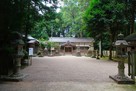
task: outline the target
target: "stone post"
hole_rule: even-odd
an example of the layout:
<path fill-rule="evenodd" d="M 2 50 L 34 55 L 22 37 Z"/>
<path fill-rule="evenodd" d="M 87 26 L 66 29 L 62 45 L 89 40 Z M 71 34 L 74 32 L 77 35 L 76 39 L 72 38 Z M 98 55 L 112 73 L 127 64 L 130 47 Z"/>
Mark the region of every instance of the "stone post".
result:
<path fill-rule="evenodd" d="M 76 55 L 79 56 L 81 56 L 80 47 L 77 47 L 77 51 Z"/>
<path fill-rule="evenodd" d="M 100 59 L 99 56 L 99 50 L 96 50 L 97 54 L 96 59 Z"/>
<path fill-rule="evenodd" d="M 96 52 L 97 51 L 93 50 L 92 58 L 96 58 Z"/>
<path fill-rule="evenodd" d="M 16 77 L 17 77 L 21 75 L 20 71 L 21 65 L 21 60 L 24 55 L 23 51 L 23 47 L 24 43 L 23 40 L 19 39 L 17 41 L 16 39 L 17 47 L 16 45 L 17 49 L 17 53 L 15 55 L 14 66 L 13 75 L 11 76 Z"/>
<path fill-rule="evenodd" d="M 121 76 L 123 78 L 125 76 L 124 71 L 125 68 L 124 63 L 123 61 L 119 61 L 118 64 L 118 76 Z"/>

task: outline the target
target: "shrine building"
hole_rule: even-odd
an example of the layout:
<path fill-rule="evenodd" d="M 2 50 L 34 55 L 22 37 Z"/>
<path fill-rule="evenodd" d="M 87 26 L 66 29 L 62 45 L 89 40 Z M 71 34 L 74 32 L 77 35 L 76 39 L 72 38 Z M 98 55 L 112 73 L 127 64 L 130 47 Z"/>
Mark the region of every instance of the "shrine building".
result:
<path fill-rule="evenodd" d="M 80 51 L 81 55 L 86 55 L 88 51 L 89 47 L 93 52 L 94 48 L 94 44 L 93 46 L 94 42 L 94 39 L 92 38 L 81 38 L 67 37 L 50 37 L 49 40 L 49 42 L 58 43 L 59 45 L 59 53 L 63 55 L 64 54 L 65 55 L 66 54 L 70 54 L 75 55 L 77 51 Z"/>

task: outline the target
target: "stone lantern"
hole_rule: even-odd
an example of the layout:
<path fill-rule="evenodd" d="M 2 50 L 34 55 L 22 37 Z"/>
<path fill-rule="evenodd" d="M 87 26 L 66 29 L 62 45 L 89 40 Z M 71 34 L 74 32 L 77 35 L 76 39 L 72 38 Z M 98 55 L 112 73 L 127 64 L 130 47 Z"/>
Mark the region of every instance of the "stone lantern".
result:
<path fill-rule="evenodd" d="M 16 51 L 14 55 L 14 64 L 13 73 L 9 78 L 9 80 L 19 81 L 26 77 L 27 75 L 20 73 L 21 63 L 21 59 L 22 59 L 24 55 L 23 51 L 24 41 L 21 39 L 16 39 L 15 42 Z"/>
<path fill-rule="evenodd" d="M 14 65 L 13 75 L 11 75 L 16 77 L 17 75 L 17 78 L 20 74 L 21 60 L 21 59 L 24 55 L 23 50 L 24 43 L 22 39 L 17 39 L 16 42 L 16 52 L 15 56 Z"/>
<path fill-rule="evenodd" d="M 77 54 L 77 56 L 81 56 L 80 47 L 78 45 L 77 50 L 76 56 Z"/>
<path fill-rule="evenodd" d="M 125 75 L 124 71 L 125 67 L 124 64 L 124 60 L 123 59 L 128 56 L 126 54 L 126 49 L 128 45 L 129 44 L 125 41 L 127 40 L 124 40 L 124 35 L 120 33 L 118 36 L 118 37 L 114 45 L 116 46 L 116 49 L 117 57 L 120 58 L 120 61 L 118 61 L 118 74 L 114 76 L 108 76 L 119 84 L 133 84 L 134 82 L 134 81 L 126 76 Z"/>
<path fill-rule="evenodd" d="M 22 74 L 20 71 L 21 65 L 21 60 L 24 55 L 23 49 L 24 43 L 24 41 L 22 39 L 21 34 L 17 32 L 13 32 L 12 35 L 13 35 L 11 39 L 12 39 L 12 48 L 13 46 L 14 50 L 12 53 L 13 60 L 12 58 L 13 65 L 11 71 L 12 69 L 12 74 L 8 75 L 1 76 L 2 81 L 3 80 L 18 81 L 23 80 L 23 77 L 24 79 L 27 75 L 26 74 Z"/>

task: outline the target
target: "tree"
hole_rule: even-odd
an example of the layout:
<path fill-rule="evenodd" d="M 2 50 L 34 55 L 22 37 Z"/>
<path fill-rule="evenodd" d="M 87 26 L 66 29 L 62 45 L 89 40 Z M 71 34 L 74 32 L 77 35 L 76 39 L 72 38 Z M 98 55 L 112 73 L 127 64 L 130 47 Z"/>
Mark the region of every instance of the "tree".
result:
<path fill-rule="evenodd" d="M 84 37 L 87 36 L 85 29 L 86 25 L 84 21 L 83 22 L 83 17 L 84 11 L 86 8 L 88 4 L 89 0 L 83 0 L 85 1 L 77 0 L 71 0 L 73 1 L 69 0 L 64 0 L 64 6 L 62 8 L 62 13 L 61 11 L 62 15 L 62 18 L 64 22 L 63 27 L 64 27 L 64 31 L 68 33 L 67 34 L 66 36 L 80 37 Z"/>
<path fill-rule="evenodd" d="M 0 75 L 3 74 L 1 71 L 5 72 L 6 71 L 5 66 L 7 69 L 12 68 L 13 68 L 13 63 L 14 54 L 16 50 L 17 49 L 15 45 L 13 45 L 16 39 L 15 34 L 17 32 L 21 33 L 21 35 L 25 34 L 27 40 L 27 35 L 31 30 L 35 24 L 35 22 L 36 22 L 40 19 L 41 15 L 40 16 L 39 11 L 45 12 L 47 8 L 45 4 L 42 3 L 44 2 L 53 1 L 55 4 L 57 0 L 1 0 L 0 7 L 0 26 L 1 24 L 0 31 L 0 44 L 1 42 L 0 48 L 0 52 L 1 58 L 0 65 L 1 69 L 0 71 Z M 10 67 L 8 68 L 7 66 L 8 66 Z"/>
<path fill-rule="evenodd" d="M 42 19 L 38 21 L 34 24 L 36 25 L 34 26 L 32 31 L 31 32 L 32 36 L 34 36 L 34 37 L 39 39 L 43 39 L 47 40 L 49 36 L 50 38 L 51 36 L 51 31 L 54 35 L 55 36 L 54 32 L 55 33 L 59 31 L 57 31 L 59 27 L 58 26 L 59 19 L 57 18 L 58 16 L 57 17 L 58 13 L 57 14 L 54 8 L 50 8 L 49 6 L 49 8 L 46 12 L 41 18 Z M 54 30 L 56 31 L 53 31 Z"/>
<path fill-rule="evenodd" d="M 116 38 L 116 36 L 119 32 L 124 30 L 124 27 L 127 23 L 128 22 L 124 14 L 125 8 L 125 4 L 123 2 L 115 0 L 105 0 L 107 1 L 103 0 L 93 0 L 90 2 L 90 6 L 86 12 L 87 12 L 85 16 L 85 21 L 86 21 L 88 25 L 87 29 L 90 30 L 90 31 L 95 38 L 95 36 L 99 39 L 101 39 L 101 36 L 104 37 L 103 35 L 106 31 L 109 35 L 109 37 L 110 41 L 109 39 L 110 46 L 109 51 L 110 49 L 110 54 L 109 59 L 112 59 L 112 54 L 111 54 L 112 49 L 112 45 Z M 91 26 L 91 31 L 90 29 Z"/>
<path fill-rule="evenodd" d="M 36 22 L 40 20 L 42 15 L 38 12 L 46 13 L 46 12 L 49 8 L 43 3 L 47 3 L 49 1 L 47 0 L 12 0 L 10 1 L 6 0 L 2 0 L 0 7 L 1 8 L 0 21 L 1 19 L 0 24 L 2 25 L 1 30 L 1 39 L 6 38 L 8 38 L 7 34 L 9 34 L 9 36 L 12 31 L 17 31 L 22 33 L 26 35 L 26 39 L 27 38 L 27 34 L 30 33 L 31 29 L 32 29 Z M 56 1 L 58 0 L 48 0 L 53 3 L 55 8 L 56 8 L 55 4 L 57 3 Z"/>
<path fill-rule="evenodd" d="M 127 0 L 125 1 L 126 7 L 126 13 L 125 14 L 129 22 L 128 27 L 128 31 L 129 29 L 128 34 L 128 35 L 134 33 L 135 31 L 134 25 L 135 27 L 134 22 L 135 24 L 135 18 L 136 8 L 135 10 L 136 6 L 136 0 Z"/>

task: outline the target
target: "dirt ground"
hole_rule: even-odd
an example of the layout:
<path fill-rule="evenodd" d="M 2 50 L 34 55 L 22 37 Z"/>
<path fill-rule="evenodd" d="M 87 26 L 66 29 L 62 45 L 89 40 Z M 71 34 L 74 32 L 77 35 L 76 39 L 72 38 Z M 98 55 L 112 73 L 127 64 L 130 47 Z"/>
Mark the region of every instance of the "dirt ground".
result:
<path fill-rule="evenodd" d="M 24 81 L 16 82 L 0 82 L 0 91 L 136 91 L 136 85 L 121 85 L 116 83 L 111 79 L 108 77 L 111 75 L 116 75 L 118 70 L 117 67 L 117 62 L 108 61 L 96 60 L 95 58 L 85 57 L 65 56 L 60 56 L 56 57 L 36 57 L 32 58 L 32 65 L 22 70 L 22 73 L 30 75 L 23 80 Z M 124 66 L 126 66 L 125 70 L 126 76 L 127 74 L 127 65 Z"/>

